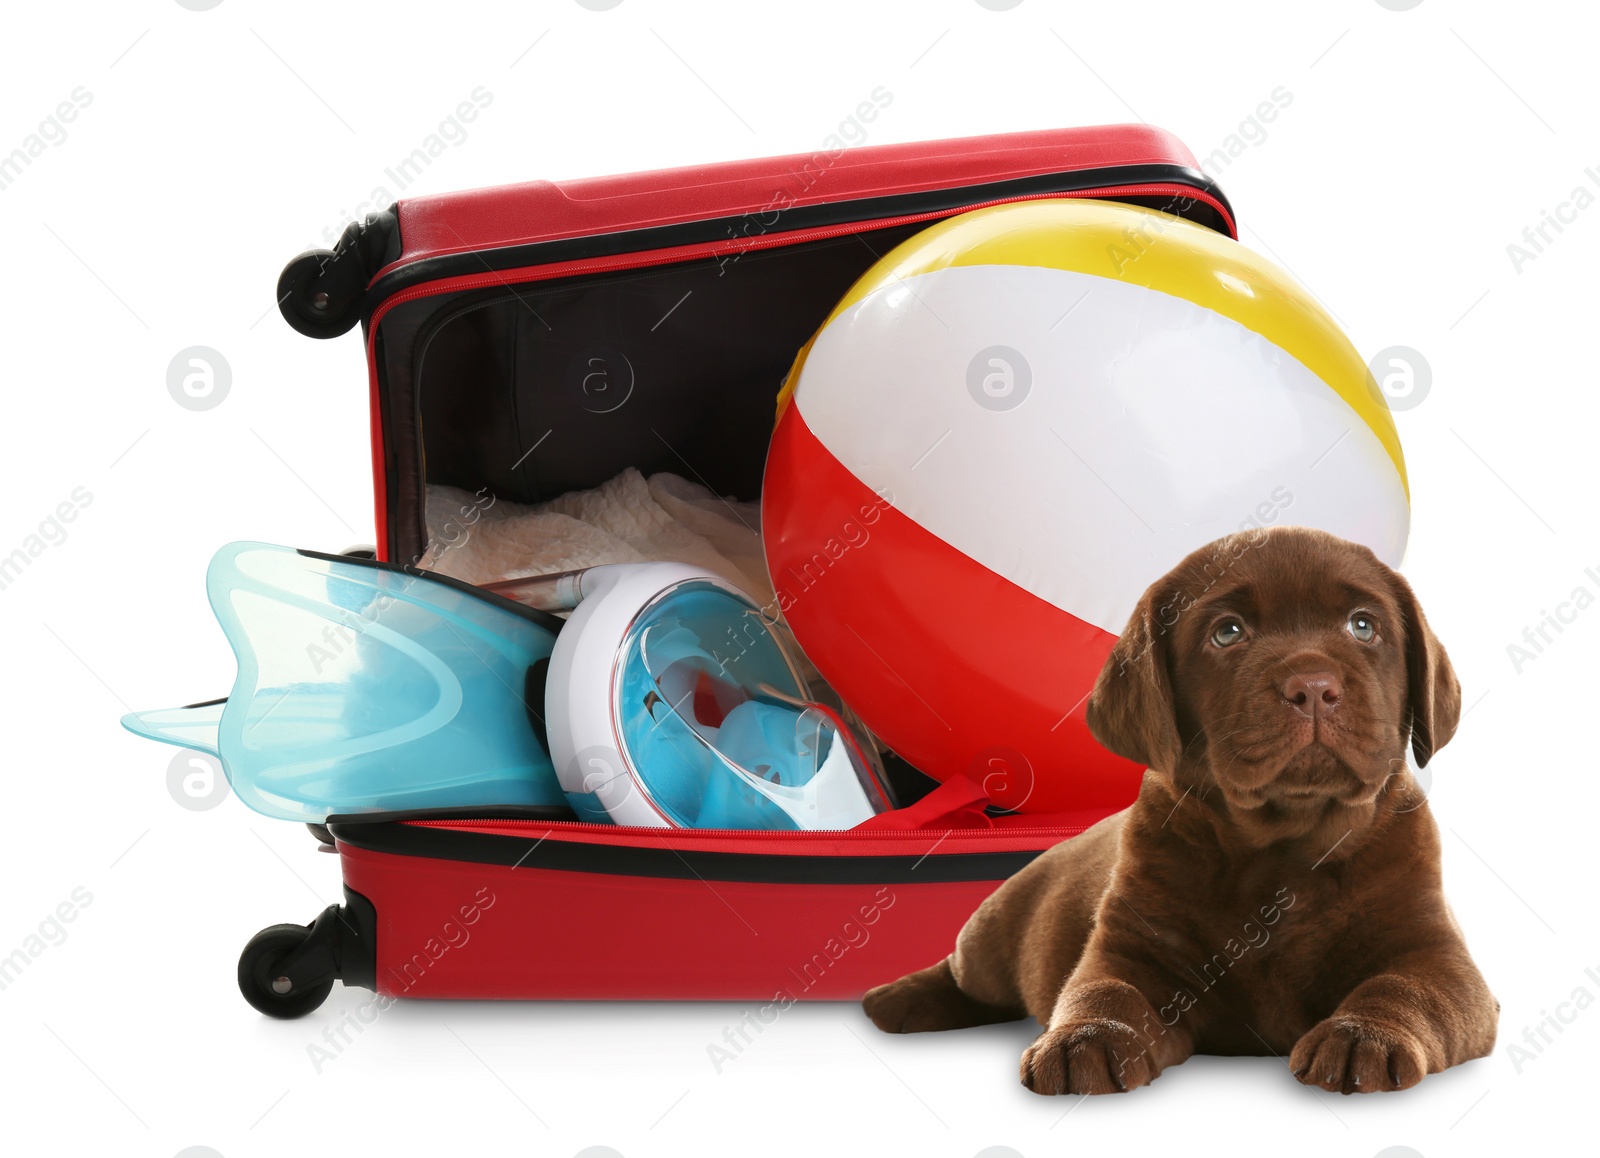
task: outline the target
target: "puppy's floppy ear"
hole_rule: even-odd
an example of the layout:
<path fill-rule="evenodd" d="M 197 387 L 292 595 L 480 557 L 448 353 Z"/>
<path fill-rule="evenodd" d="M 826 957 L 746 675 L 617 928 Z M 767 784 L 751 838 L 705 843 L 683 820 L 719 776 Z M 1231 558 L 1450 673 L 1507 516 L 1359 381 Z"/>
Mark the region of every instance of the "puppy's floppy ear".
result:
<path fill-rule="evenodd" d="M 1171 616 L 1173 609 L 1162 604 L 1155 584 L 1141 598 L 1107 660 L 1088 699 L 1085 719 L 1094 738 L 1113 753 L 1165 772 L 1173 771 L 1180 753 L 1175 704 L 1168 667 L 1168 633 L 1163 626 L 1163 616 Z"/>
<path fill-rule="evenodd" d="M 1405 650 L 1408 686 L 1407 696 L 1412 748 L 1419 768 L 1427 765 L 1433 754 L 1454 736 L 1461 715 L 1461 693 L 1459 683 L 1445 650 L 1432 631 L 1422 613 L 1419 602 L 1407 581 L 1397 573 L 1391 573 L 1392 588 L 1404 618 Z"/>

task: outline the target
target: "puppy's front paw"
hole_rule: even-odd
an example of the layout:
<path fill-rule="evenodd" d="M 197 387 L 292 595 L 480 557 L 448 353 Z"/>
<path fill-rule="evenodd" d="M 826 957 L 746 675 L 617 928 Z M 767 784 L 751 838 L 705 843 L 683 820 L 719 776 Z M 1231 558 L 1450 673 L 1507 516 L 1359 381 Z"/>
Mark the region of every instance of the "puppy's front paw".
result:
<path fill-rule="evenodd" d="M 1290 1056 L 1290 1068 L 1302 1083 L 1345 1094 L 1403 1089 L 1415 1085 L 1429 1071 L 1423 1046 L 1409 1031 L 1393 1025 L 1353 1016 L 1336 1014 L 1313 1027 L 1295 1045 Z"/>
<path fill-rule="evenodd" d="M 1041 1094 L 1093 1094 L 1123 1092 L 1150 1083 L 1159 1071 L 1145 1044 L 1130 1026 L 1118 1021 L 1098 1020 L 1073 1023 L 1046 1030 L 1023 1055 L 1021 1065 L 1021 1081 L 1029 1090 Z"/>

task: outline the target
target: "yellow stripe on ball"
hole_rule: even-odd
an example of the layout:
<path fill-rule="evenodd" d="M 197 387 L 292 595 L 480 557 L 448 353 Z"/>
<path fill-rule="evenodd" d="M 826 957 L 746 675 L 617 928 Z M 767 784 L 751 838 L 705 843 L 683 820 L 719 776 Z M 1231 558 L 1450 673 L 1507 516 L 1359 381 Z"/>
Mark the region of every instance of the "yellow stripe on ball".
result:
<path fill-rule="evenodd" d="M 1294 357 L 1344 400 L 1373 433 L 1388 454 L 1409 499 L 1409 484 L 1397 430 L 1363 359 L 1327 311 L 1291 277 L 1238 242 L 1205 227 L 1153 209 L 1089 199 L 1051 199 L 994 206 L 951 218 L 920 232 L 891 251 L 848 291 L 818 332 L 865 298 L 924 274 L 959 266 L 1012 265 L 1061 269 L 1125 282 L 1184 299 L 1235 321 Z M 810 345 L 800 351 L 779 399 L 779 415 L 787 405 Z"/>

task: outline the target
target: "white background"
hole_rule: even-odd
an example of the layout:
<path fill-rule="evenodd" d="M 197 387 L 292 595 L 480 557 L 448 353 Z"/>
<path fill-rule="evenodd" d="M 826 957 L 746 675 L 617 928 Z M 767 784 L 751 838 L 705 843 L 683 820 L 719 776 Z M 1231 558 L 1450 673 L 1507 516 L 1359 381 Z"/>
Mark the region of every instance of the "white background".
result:
<path fill-rule="evenodd" d="M 170 1156 L 200 1144 L 231 1158 L 334 1146 L 402 1154 L 750 1153 L 971 1155 L 998 1145 L 1024 1155 L 1180 1148 L 1196 1154 L 1372 1155 L 1401 1144 L 1423 1155 L 1578 1150 L 1547 1132 L 1589 1129 L 1600 1010 L 1586 1010 L 1520 1071 L 1506 1046 L 1581 986 L 1600 998 L 1592 858 L 1599 609 L 1589 609 L 1519 674 L 1506 647 L 1600 567 L 1595 515 L 1595 267 L 1600 209 L 1587 209 L 1518 273 L 1505 248 L 1582 185 L 1600 194 L 1592 25 L 1583 5 L 1424 2 L 1402 13 L 1367 0 L 1318 3 L 1023 4 L 1000 13 L 960 0 L 886 6 L 842 0 L 788 6 L 630 1 L 603 13 L 563 0 L 515 4 L 338 4 L 231 0 L 199 13 L 167 0 L 10 6 L 0 76 L 0 153 L 15 147 L 79 85 L 93 102 L 0 196 L 6 395 L 0 430 L 0 555 L 10 552 L 79 486 L 94 499 L 0 599 L 6 777 L 0 955 L 20 946 L 80 886 L 93 900 L 0 996 L 0 1146 L 9 1152 Z M 357 336 L 319 345 L 290 332 L 272 307 L 283 262 L 330 233 L 478 85 L 494 102 L 408 194 L 812 150 L 878 85 L 895 97 L 870 130 L 873 143 L 1149 118 L 1210 154 L 1280 85 L 1294 97 L 1258 142 L 1216 173 L 1241 215 L 1245 242 L 1277 258 L 1327 302 L 1364 353 L 1406 344 L 1432 365 L 1432 393 L 1399 417 L 1416 510 L 1407 570 L 1454 659 L 1471 709 L 1433 776 L 1448 892 L 1477 959 L 1503 1005 L 1498 1052 L 1400 1093 L 1342 1098 L 1301 1088 L 1276 1059 L 1195 1059 L 1127 1098 L 1037 1099 L 1016 1083 L 1025 1025 L 902 1039 L 877 1034 L 853 1005 L 792 1009 L 719 1075 L 706 1055 L 740 1006 L 405 1004 L 391 1009 L 318 1073 L 306 1048 L 366 994 L 341 990 L 303 1022 L 269 1022 L 243 1004 L 232 980 L 238 949 L 259 926 L 307 919 L 339 894 L 338 865 L 298 827 L 257 817 L 231 799 L 209 812 L 180 808 L 165 786 L 169 752 L 120 731 L 121 712 L 221 694 L 232 663 L 201 592 L 205 562 L 220 543 L 243 537 L 332 549 L 372 539 L 364 364 Z M 164 381 L 175 352 L 199 343 L 222 351 L 234 371 L 230 395 L 203 414 L 178 407 Z"/>

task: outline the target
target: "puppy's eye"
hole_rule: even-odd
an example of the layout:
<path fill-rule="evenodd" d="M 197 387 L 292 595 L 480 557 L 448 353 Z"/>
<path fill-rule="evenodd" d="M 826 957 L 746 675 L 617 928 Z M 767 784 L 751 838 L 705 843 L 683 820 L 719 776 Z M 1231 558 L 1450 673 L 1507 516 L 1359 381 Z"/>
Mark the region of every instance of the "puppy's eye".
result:
<path fill-rule="evenodd" d="M 1217 625 L 1211 636 L 1211 643 L 1220 648 L 1225 648 L 1241 641 L 1244 637 L 1245 632 L 1242 624 L 1237 619 L 1226 619 Z"/>
<path fill-rule="evenodd" d="M 1377 638 L 1378 630 L 1377 622 L 1373 616 L 1363 612 L 1357 612 L 1348 617 L 1347 628 L 1352 636 L 1358 641 L 1364 643 L 1371 643 Z"/>

